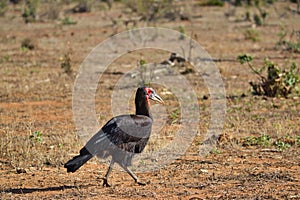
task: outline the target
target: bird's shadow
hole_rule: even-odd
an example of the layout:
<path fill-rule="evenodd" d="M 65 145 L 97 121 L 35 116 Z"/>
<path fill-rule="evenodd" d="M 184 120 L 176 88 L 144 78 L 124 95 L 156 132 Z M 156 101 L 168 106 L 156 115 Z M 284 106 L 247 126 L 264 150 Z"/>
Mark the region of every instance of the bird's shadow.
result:
<path fill-rule="evenodd" d="M 75 186 L 68 186 L 64 185 L 64 186 L 51 187 L 43 188 L 15 188 L 7 189 L 0 192 L 8 193 L 19 194 L 23 194 L 37 192 L 42 192 L 55 191 L 59 191 L 67 189 L 78 188 Z"/>

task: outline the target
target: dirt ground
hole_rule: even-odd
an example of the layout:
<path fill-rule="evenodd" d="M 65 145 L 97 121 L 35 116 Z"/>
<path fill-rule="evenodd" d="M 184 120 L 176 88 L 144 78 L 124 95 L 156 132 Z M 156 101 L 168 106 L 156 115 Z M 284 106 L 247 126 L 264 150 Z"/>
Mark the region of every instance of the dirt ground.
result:
<path fill-rule="evenodd" d="M 22 4 L 10 5 L 4 17 L 0 17 L 0 100 L 0 199 L 7 199 L 300 199 L 300 104 L 299 97 L 283 98 L 273 98 L 251 95 L 249 81 L 257 80 L 257 76 L 248 68 L 235 60 L 239 54 L 246 53 L 253 55 L 255 65 L 260 66 L 266 57 L 282 66 L 289 62 L 294 61 L 300 65 L 300 52 L 292 52 L 276 46 L 283 26 L 288 34 L 287 38 L 292 38 L 291 33 L 300 34 L 300 15 L 295 12 L 296 4 L 280 1 L 266 8 L 269 13 L 264 26 L 255 26 L 253 21 L 243 21 L 246 8 L 229 6 L 215 7 L 182 4 L 184 11 L 190 14 L 191 20 L 159 18 L 154 22 L 137 21 L 134 26 L 131 22 L 126 26 L 126 20 L 135 19 L 136 15 L 127 11 L 122 3 L 114 3 L 110 11 L 103 2 L 88 13 L 63 13 L 60 19 L 67 16 L 77 24 L 62 24 L 62 20 L 41 20 L 25 24 L 22 17 Z M 140 186 L 134 183 L 129 175 L 117 169 L 113 171 L 110 181 L 112 187 L 107 188 L 102 186 L 102 179 L 108 167 L 107 163 L 94 158 L 74 174 L 68 174 L 62 165 L 80 150 L 82 143 L 77 135 L 72 112 L 72 94 L 75 78 L 81 63 L 94 47 L 112 35 L 134 27 L 143 27 L 148 25 L 178 30 L 182 29 L 200 43 L 215 60 L 225 85 L 227 101 L 226 119 L 217 145 L 207 156 L 199 156 L 199 148 L 203 141 L 203 135 L 208 129 L 211 115 L 209 93 L 204 83 L 197 73 L 188 73 L 184 75 L 190 82 L 197 94 L 200 110 L 199 132 L 185 154 L 159 170 L 137 173 L 141 180 L 149 183 L 145 186 Z M 104 73 L 96 95 L 96 109 L 98 120 L 101 125 L 111 118 L 111 96 L 113 85 L 129 70 L 128 66 L 135 67 L 141 58 L 149 62 L 160 62 L 169 57 L 169 52 L 158 52 L 154 50 L 139 50 L 117 59 Z M 173 139 L 169 134 L 182 125 L 176 121 L 176 110 L 179 105 L 176 99 L 167 95 L 161 87 L 156 87 L 157 91 L 166 102 L 165 107 L 170 116 L 165 128 L 158 137 L 151 140 L 148 149 L 159 147 L 161 141 L 167 143 Z M 253 29 L 259 33 L 258 41 L 250 40 L 245 34 L 248 29 Z M 60 65 L 66 61 L 65 55 L 70 57 L 71 72 L 67 74 Z M 28 37 L 35 49 L 22 48 L 21 44 Z M 253 13 L 258 11 L 254 8 L 249 8 Z M 65 5 L 65 10 L 74 5 Z"/>

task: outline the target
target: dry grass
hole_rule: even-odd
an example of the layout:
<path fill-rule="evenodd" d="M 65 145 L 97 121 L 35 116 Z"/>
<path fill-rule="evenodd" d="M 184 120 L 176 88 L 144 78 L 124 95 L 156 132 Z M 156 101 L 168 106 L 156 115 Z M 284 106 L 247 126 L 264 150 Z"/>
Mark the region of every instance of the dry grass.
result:
<path fill-rule="evenodd" d="M 12 168 L 16 169 L 20 168 L 26 170 L 32 167 L 39 169 L 43 168 L 45 166 L 50 166 L 55 167 L 60 166 L 70 157 L 69 153 L 80 147 L 79 146 L 80 142 L 76 139 L 75 135 L 69 132 L 65 131 L 59 134 L 51 132 L 37 132 L 41 134 L 37 136 L 33 130 L 37 128 L 30 123 L 18 123 L 18 129 L 23 129 L 23 133 L 17 135 L 14 127 L 7 127 L 1 135 L 0 140 L 0 156 L 3 162 L 8 163 Z"/>
<path fill-rule="evenodd" d="M 29 31 L 20 16 L 13 19 L 0 18 L 1 23 L 5 24 L 0 31 L 1 42 L 0 74 L 3 75 L 0 80 L 0 173 L 1 199 L 59 198 L 63 199 L 86 198 L 147 198 L 170 199 L 176 197 L 184 199 L 195 197 L 205 199 L 299 199 L 299 136 L 300 104 L 299 99 L 268 98 L 260 96 L 252 96 L 248 82 L 256 77 L 249 70 L 234 60 L 238 54 L 250 52 L 256 55 L 258 62 L 262 63 L 265 56 L 271 56 L 276 63 L 283 64 L 291 57 L 300 64 L 299 55 L 275 49 L 277 34 L 276 30 L 280 31 L 280 25 L 276 25 L 278 18 L 273 12 L 268 20 L 269 25 L 259 28 L 261 40 L 254 43 L 244 38 L 244 33 L 252 24 L 224 18 L 224 8 L 200 8 L 195 6 L 195 10 L 203 16 L 196 19 L 192 28 L 188 26 L 186 21 L 162 22 L 162 26 L 177 29 L 179 25 L 186 27 L 186 33 L 196 32 L 200 43 L 215 58 L 226 59 L 215 64 L 221 71 L 227 94 L 227 112 L 224 127 L 218 144 L 208 156 L 199 157 L 199 148 L 209 127 L 211 115 L 209 93 L 202 78 L 205 74 L 191 73 L 184 75 L 190 82 L 198 96 L 200 115 L 199 131 L 187 152 L 169 165 L 159 170 L 138 174 L 142 179 L 151 180 L 150 184 L 145 187 L 136 186 L 126 174 L 117 170 L 112 173 L 113 188 L 103 188 L 100 181 L 107 167 L 104 163 L 94 164 L 94 159 L 74 174 L 67 174 L 62 164 L 76 154 L 82 145 L 80 140 L 76 135 L 75 125 L 72 119 L 72 92 L 74 79 L 66 74 L 60 65 L 68 41 L 72 40 L 72 69 L 75 74 L 85 57 L 94 46 L 108 37 L 114 32 L 112 25 L 108 24 L 109 18 L 98 12 L 79 15 L 69 15 L 79 22 L 73 26 L 60 26 L 54 23 L 33 23 L 29 25 L 34 31 Z M 169 57 L 169 52 L 146 50 L 129 53 L 117 59 L 102 76 L 95 98 L 98 120 L 101 126 L 112 117 L 111 108 L 111 94 L 116 83 L 126 72 L 136 66 L 137 60 L 144 59 L 149 63 L 161 61 Z M 167 124 L 158 134 L 153 135 L 146 150 L 150 151 L 159 149 L 174 139 L 174 134 L 183 125 L 177 122 L 181 114 L 178 110 L 179 104 L 175 96 L 161 95 L 165 100 Z M 24 51 L 19 48 L 24 38 L 37 38 L 37 48 L 31 51 Z M 289 26 L 300 28 L 294 16 L 281 9 L 288 17 L 280 19 Z M 106 16 L 126 16 L 119 3 L 112 13 L 106 12 Z M 263 135 L 268 136 L 270 144 L 264 143 Z M 157 93 L 163 95 L 164 90 L 158 86 Z M 15 173 L 17 169 L 24 169 L 27 173 Z M 128 109 L 133 112 L 133 98 Z M 237 13 L 243 14 L 245 10 L 238 8 Z M 14 13 L 7 13 L 10 17 Z"/>

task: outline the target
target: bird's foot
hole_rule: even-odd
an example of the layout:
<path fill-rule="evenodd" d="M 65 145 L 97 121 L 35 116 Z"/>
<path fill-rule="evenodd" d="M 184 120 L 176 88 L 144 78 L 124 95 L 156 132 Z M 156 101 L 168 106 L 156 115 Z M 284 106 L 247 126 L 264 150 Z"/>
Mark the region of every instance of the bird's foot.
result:
<path fill-rule="evenodd" d="M 110 183 L 109 185 L 107 179 L 105 178 L 103 178 L 103 186 L 107 187 L 111 187 Z"/>
<path fill-rule="evenodd" d="M 138 179 L 136 182 L 138 185 L 145 186 L 147 183 L 139 181 Z"/>

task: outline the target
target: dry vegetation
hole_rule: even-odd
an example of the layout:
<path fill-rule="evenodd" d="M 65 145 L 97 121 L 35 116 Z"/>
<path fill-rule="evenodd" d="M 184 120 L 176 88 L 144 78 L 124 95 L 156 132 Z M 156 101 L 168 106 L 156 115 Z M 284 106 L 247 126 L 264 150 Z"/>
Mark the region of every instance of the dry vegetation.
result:
<path fill-rule="evenodd" d="M 254 56 L 253 66 L 263 66 L 266 57 L 288 72 L 290 63 L 295 62 L 299 68 L 292 73 L 299 75 L 300 59 L 299 48 L 300 40 L 299 7 L 296 2 L 282 1 L 266 4 L 261 0 L 259 4 L 247 5 L 242 0 L 242 6 L 230 5 L 221 1 L 195 1 L 191 2 L 179 1 L 128 1 L 95 1 L 91 4 L 86 1 L 52 1 L 30 0 L 26 1 L 1 1 L 0 12 L 0 75 L 0 199 L 177 199 L 299 199 L 300 177 L 300 111 L 299 93 L 295 92 L 280 96 L 268 97 L 263 94 L 254 95 L 249 82 L 260 80 L 248 67 L 240 64 L 237 59 L 238 55 L 249 54 Z M 72 92 L 76 75 L 83 60 L 95 46 L 113 34 L 131 28 L 145 26 L 154 26 L 170 28 L 192 36 L 196 40 L 211 54 L 220 70 L 226 88 L 227 110 L 225 123 L 217 145 L 206 157 L 199 157 L 198 152 L 210 122 L 210 97 L 206 86 L 200 75 L 191 70 L 184 74 L 197 94 L 201 116 L 198 133 L 185 155 L 161 169 L 138 174 L 143 179 L 151 183 L 143 187 L 134 184 L 127 174 L 116 169 L 112 175 L 113 186 L 109 188 L 102 188 L 102 179 L 108 163 L 94 159 L 74 174 L 67 174 L 62 165 L 81 148 L 82 144 L 77 135 L 72 117 Z M 96 108 L 99 124 L 103 124 L 112 117 L 111 110 L 111 96 L 114 86 L 122 76 L 142 59 L 149 63 L 167 60 L 171 53 L 148 49 L 128 53 L 112 63 L 102 76 L 96 95 Z M 178 121 L 180 116 L 178 100 L 161 86 L 154 85 L 158 93 L 162 96 L 166 103 L 167 125 L 151 139 L 147 151 L 154 150 L 174 139 L 174 135 L 181 125 Z M 173 68 L 181 73 L 186 66 L 178 66 Z M 267 71 L 261 76 L 268 77 Z"/>

